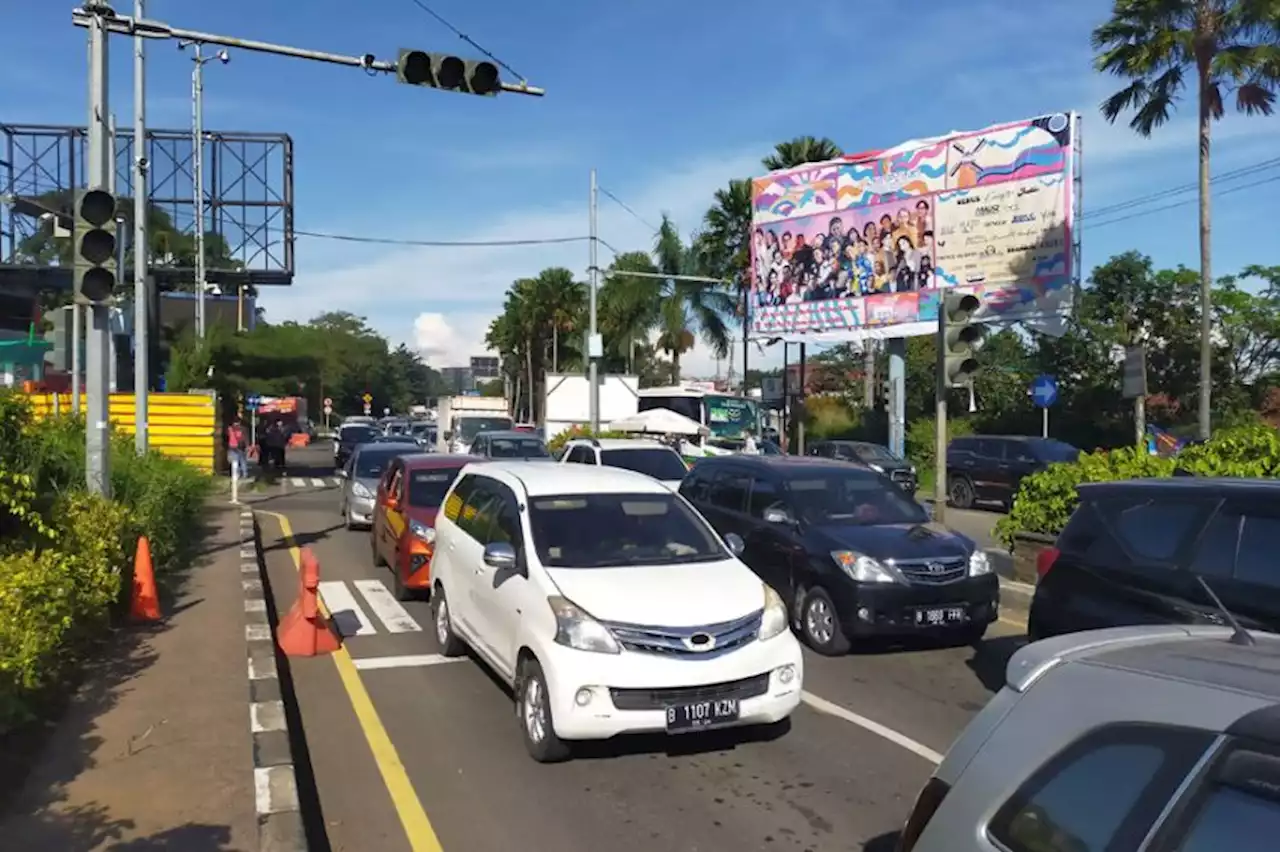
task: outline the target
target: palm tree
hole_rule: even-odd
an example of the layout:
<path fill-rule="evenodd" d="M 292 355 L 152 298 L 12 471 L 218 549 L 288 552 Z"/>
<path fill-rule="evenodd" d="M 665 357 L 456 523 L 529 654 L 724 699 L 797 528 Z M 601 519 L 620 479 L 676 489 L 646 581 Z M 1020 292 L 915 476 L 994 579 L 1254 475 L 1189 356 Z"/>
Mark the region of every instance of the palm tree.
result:
<path fill-rule="evenodd" d="M 674 376 L 680 380 L 680 356 L 693 347 L 695 328 L 718 359 L 727 357 L 731 340 L 724 317 L 733 313 L 735 302 L 731 294 L 716 286 L 700 282 L 680 280 L 677 276 L 696 274 L 698 270 L 697 257 L 693 248 L 685 244 L 672 220 L 664 213 L 655 241 L 654 256 L 658 273 L 673 276 L 660 284 L 659 348 L 671 356 Z"/>
<path fill-rule="evenodd" d="M 822 163 L 839 158 L 843 153 L 843 149 L 827 137 L 800 136 L 777 144 L 774 152 L 763 159 L 763 166 L 770 171 L 791 168 L 809 163 Z"/>
<path fill-rule="evenodd" d="M 1102 115 L 1113 124 L 1122 113 L 1133 110 L 1130 127 L 1145 138 L 1169 120 L 1191 76 L 1194 84 L 1198 117 L 1199 183 L 1199 225 L 1201 272 L 1200 313 L 1201 335 L 1199 402 L 1199 428 L 1202 439 L 1210 436 L 1211 364 L 1212 353 L 1210 171 L 1211 123 L 1225 114 L 1227 98 L 1234 93 L 1236 110 L 1247 115 L 1271 115 L 1280 81 L 1280 7 L 1272 0 L 1116 0 L 1111 18 L 1092 32 L 1096 69 L 1131 81 L 1127 86 L 1101 103 Z"/>
<path fill-rule="evenodd" d="M 658 273 L 658 267 L 647 252 L 632 251 L 621 254 L 612 263 L 598 294 L 598 320 L 606 351 L 606 369 L 610 362 L 623 365 L 628 373 L 635 372 L 635 352 L 637 345 L 647 345 L 649 331 L 657 325 L 660 317 L 659 301 L 655 296 L 660 290 L 658 280 L 637 276 L 628 276 L 626 272 L 636 272 L 650 275 Z"/>

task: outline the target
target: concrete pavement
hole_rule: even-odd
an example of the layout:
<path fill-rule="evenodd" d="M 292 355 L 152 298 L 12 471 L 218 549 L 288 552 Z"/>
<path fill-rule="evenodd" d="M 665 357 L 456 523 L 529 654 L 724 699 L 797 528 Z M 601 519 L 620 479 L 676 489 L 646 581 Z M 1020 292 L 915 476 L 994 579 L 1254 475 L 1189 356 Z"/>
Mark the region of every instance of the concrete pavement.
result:
<path fill-rule="evenodd" d="M 425 602 L 395 603 L 387 570 L 372 567 L 368 533 L 342 529 L 336 487 L 283 490 L 255 498 L 270 595 L 281 612 L 291 605 L 296 590 L 296 545 L 310 545 L 322 564 L 323 595 L 347 638 L 339 655 L 288 663 L 310 766 L 298 774 L 315 778 L 314 822 L 324 824 L 332 850 L 371 852 L 496 852 L 513 848 L 646 850 L 888 850 L 934 762 L 1000 684 L 1007 658 L 1022 641 L 1015 625 L 998 624 L 979 648 L 877 647 L 834 660 L 806 654 L 806 699 L 787 733 L 771 741 L 746 731 L 683 739 L 644 738 L 592 746 L 567 765 L 544 766 L 533 763 L 523 750 L 510 696 L 476 661 L 439 658 Z"/>

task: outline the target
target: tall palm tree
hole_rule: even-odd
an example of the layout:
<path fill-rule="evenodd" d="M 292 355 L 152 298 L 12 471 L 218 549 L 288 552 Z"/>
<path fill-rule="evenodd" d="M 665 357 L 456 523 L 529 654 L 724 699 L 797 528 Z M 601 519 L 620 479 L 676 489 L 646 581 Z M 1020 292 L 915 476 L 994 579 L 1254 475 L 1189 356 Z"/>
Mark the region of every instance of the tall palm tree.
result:
<path fill-rule="evenodd" d="M 1271 115 L 1280 81 L 1280 5 L 1272 0 L 1116 0 L 1111 18 L 1092 32 L 1096 69 L 1131 81 L 1101 104 L 1102 115 L 1110 122 L 1132 109 L 1131 128 L 1145 138 L 1168 121 L 1190 80 L 1194 85 L 1198 118 L 1201 353 L 1199 388 L 1199 428 L 1202 439 L 1210 436 L 1211 368 L 1212 363 L 1210 165 L 1212 122 L 1225 114 L 1227 98 L 1234 93 L 1236 110 L 1249 115 Z"/>
<path fill-rule="evenodd" d="M 777 144 L 774 152 L 763 159 L 763 166 L 770 171 L 791 168 L 809 163 L 821 163 L 839 158 L 843 153 L 843 149 L 827 137 L 800 136 Z"/>
<path fill-rule="evenodd" d="M 696 330 L 718 358 L 726 358 L 730 345 L 730 337 L 725 318 L 733 313 L 735 302 L 732 295 L 719 287 L 700 282 L 680 280 L 677 276 L 698 274 L 697 256 L 694 249 L 683 241 L 674 223 L 664 213 L 654 243 L 654 257 L 659 273 L 673 276 L 660 284 L 659 348 L 671 356 L 675 378 L 679 380 L 681 355 L 693 347 Z"/>
<path fill-rule="evenodd" d="M 648 334 L 658 323 L 660 317 L 659 282 L 651 277 L 627 276 L 626 272 L 636 272 L 650 275 L 658 273 L 658 268 L 648 253 L 636 251 L 621 254 L 612 263 L 598 294 L 599 325 L 606 349 L 606 362 L 625 366 L 627 373 L 635 371 L 635 352 L 637 345 L 647 345 Z"/>

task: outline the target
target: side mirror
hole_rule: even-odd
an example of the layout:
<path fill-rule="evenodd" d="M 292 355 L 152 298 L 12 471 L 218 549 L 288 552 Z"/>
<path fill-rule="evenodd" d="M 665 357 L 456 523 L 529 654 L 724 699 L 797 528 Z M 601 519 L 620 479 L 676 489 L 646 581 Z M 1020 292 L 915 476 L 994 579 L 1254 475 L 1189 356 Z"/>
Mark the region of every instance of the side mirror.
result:
<path fill-rule="evenodd" d="M 340 468 L 336 471 L 336 475 L 341 478 L 345 479 L 349 477 L 345 468 Z"/>
<path fill-rule="evenodd" d="M 763 513 L 763 520 L 767 523 L 789 525 L 794 522 L 791 516 L 785 509 L 775 508 L 766 508 Z"/>
<path fill-rule="evenodd" d="M 515 569 L 517 557 L 513 546 L 507 542 L 493 542 L 486 545 L 483 554 L 483 562 L 499 571 Z"/>
<path fill-rule="evenodd" d="M 729 533 L 725 535 L 724 540 L 731 553 L 735 556 L 741 556 L 745 548 L 745 542 L 737 533 Z"/>

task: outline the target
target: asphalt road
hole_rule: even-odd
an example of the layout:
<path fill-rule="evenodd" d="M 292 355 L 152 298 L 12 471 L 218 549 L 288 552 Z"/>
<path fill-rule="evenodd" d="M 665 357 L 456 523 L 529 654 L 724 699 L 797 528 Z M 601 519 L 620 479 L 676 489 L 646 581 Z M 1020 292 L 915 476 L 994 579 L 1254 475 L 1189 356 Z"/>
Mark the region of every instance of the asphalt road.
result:
<path fill-rule="evenodd" d="M 307 747 L 316 796 L 312 805 L 333 849 L 342 852 L 502 852 L 515 848 L 582 850 L 813 850 L 892 850 L 897 831 L 939 756 L 1002 681 L 1004 665 L 1021 640 L 1014 625 L 997 624 L 978 648 L 875 647 L 835 660 L 807 654 L 806 703 L 794 714 L 790 731 L 770 741 L 746 731 L 670 740 L 644 737 L 585 748 L 572 763 L 536 765 L 523 750 L 510 696 L 472 659 L 445 662 L 438 654 L 427 603 L 389 601 L 390 573 L 371 565 L 368 533 L 343 529 L 338 513 L 338 492 L 322 448 L 295 452 L 289 479 L 254 493 L 272 593 L 281 611 L 293 603 L 297 583 L 294 544 L 311 547 L 322 565 L 322 591 L 345 638 L 345 650 L 334 656 L 292 660 L 291 671 Z"/>

